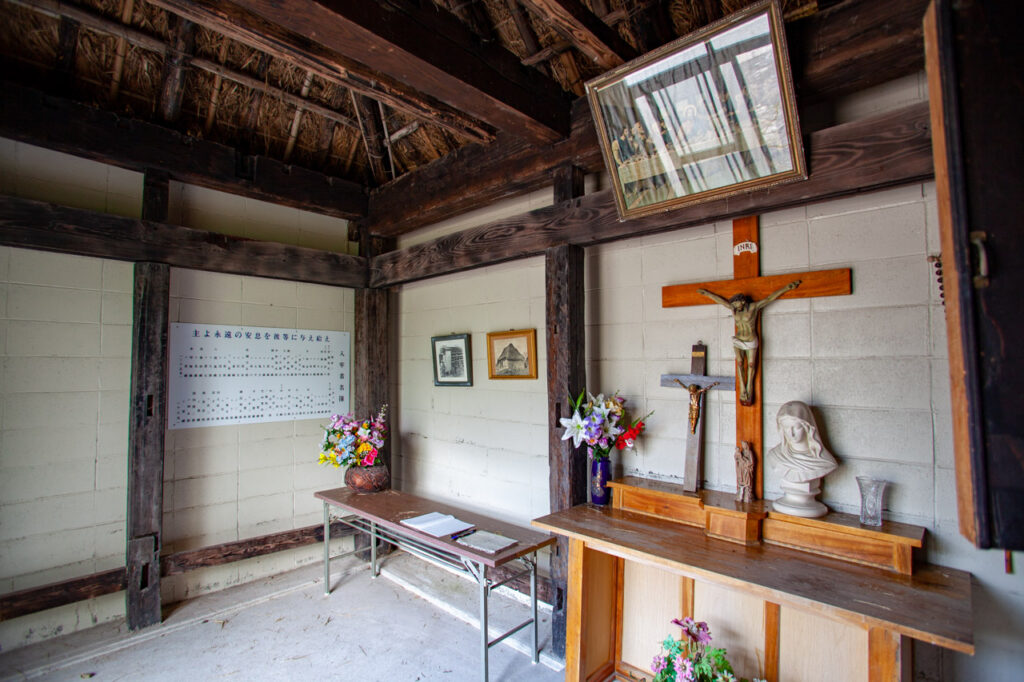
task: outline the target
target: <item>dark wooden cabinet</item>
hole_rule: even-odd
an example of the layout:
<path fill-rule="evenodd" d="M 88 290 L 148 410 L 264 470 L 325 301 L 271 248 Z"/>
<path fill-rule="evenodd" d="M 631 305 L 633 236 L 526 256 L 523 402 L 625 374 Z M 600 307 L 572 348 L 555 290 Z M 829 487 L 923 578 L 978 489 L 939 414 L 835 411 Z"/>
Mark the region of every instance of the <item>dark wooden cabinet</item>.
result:
<path fill-rule="evenodd" d="M 951 377 L 959 510 L 961 531 L 978 546 L 1024 550 L 1024 301 L 1024 64 L 1019 3 L 990 0 L 935 0 L 924 20 L 939 213 Z"/>

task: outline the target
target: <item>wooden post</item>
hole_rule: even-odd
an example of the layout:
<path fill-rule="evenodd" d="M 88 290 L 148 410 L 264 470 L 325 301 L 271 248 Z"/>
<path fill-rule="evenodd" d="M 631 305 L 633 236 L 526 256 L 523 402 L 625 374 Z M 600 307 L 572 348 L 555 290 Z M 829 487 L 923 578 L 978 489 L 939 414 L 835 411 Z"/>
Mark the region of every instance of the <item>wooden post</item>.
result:
<path fill-rule="evenodd" d="M 166 424 L 166 405 L 169 298 L 169 265 L 138 262 L 135 267 L 131 396 L 131 414 L 129 426 L 127 544 L 127 617 L 129 628 L 133 630 L 159 623 L 161 619 L 160 562 L 163 486 L 164 443 Z"/>
<path fill-rule="evenodd" d="M 584 253 L 583 247 L 565 245 L 548 249 L 546 255 L 547 334 L 549 441 L 549 490 L 551 511 L 559 511 L 587 501 L 587 462 L 584 452 L 573 447 L 571 441 L 561 439 L 563 430 L 559 420 L 570 415 L 569 399 L 585 389 L 584 285 L 583 281 Z M 565 656 L 566 610 L 565 593 L 568 575 L 568 558 L 565 538 L 560 538 L 553 550 L 550 570 L 556 596 L 552 618 L 552 642 L 555 656 Z"/>
<path fill-rule="evenodd" d="M 142 205 L 142 220 L 166 223 L 168 219 L 169 203 L 169 173 L 162 170 L 146 169 L 144 176 L 143 196 Z"/>
<path fill-rule="evenodd" d="M 353 411 L 359 416 L 371 416 L 384 404 L 389 402 L 390 358 L 389 289 L 364 289 L 355 289 L 355 313 L 352 372 L 351 382 Z M 381 451 L 384 462 L 390 469 L 390 436 Z M 389 412 L 388 423 L 391 432 L 391 417 Z"/>
<path fill-rule="evenodd" d="M 587 485 L 586 458 L 583 452 L 572 447 L 571 441 L 562 440 L 561 418 L 569 416 L 568 400 L 586 388 L 584 308 L 584 248 L 572 244 L 547 248 L 545 255 L 545 276 L 547 332 L 549 448 L 549 496 L 551 512 L 558 511 L 587 502 Z M 555 596 L 552 617 L 552 648 L 555 656 L 564 658 L 566 654 L 566 598 L 569 574 L 568 543 L 563 536 L 552 548 L 550 573 Z M 569 200 L 583 194 L 583 175 L 581 170 L 571 165 L 565 165 L 555 169 L 554 192 L 556 202 Z"/>
<path fill-rule="evenodd" d="M 390 404 L 390 326 L 389 289 L 356 288 L 355 293 L 355 307 L 351 375 L 352 394 L 351 399 L 352 411 L 359 416 L 372 416 L 385 403 Z M 390 434 L 379 453 L 380 459 L 394 477 L 391 456 L 391 443 L 396 431 L 392 412 L 389 407 L 387 421 Z M 372 258 L 378 247 L 386 248 L 394 244 L 392 239 L 383 246 L 365 230 L 359 230 L 361 255 Z M 361 532 L 354 537 L 354 549 L 366 549 L 356 555 L 361 560 L 370 561 L 369 538 Z M 391 546 L 378 542 L 378 554 Z"/>

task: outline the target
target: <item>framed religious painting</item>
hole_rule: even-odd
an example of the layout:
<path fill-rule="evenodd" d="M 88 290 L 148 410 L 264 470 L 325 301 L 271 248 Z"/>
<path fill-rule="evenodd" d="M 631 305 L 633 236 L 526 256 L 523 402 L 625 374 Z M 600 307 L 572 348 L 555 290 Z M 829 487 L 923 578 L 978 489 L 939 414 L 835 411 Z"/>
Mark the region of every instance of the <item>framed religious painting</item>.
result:
<path fill-rule="evenodd" d="M 760 2 L 596 78 L 585 85 L 621 219 L 634 218 L 789 181 L 806 179 L 807 174 L 781 13 L 777 0 Z"/>
<path fill-rule="evenodd" d="M 490 379 L 537 379 L 536 342 L 536 329 L 527 329 L 503 332 L 487 333 L 488 371 Z"/>
<path fill-rule="evenodd" d="M 472 362 L 470 340 L 470 334 L 451 334 L 453 335 L 431 337 L 433 364 L 434 386 L 472 386 Z"/>

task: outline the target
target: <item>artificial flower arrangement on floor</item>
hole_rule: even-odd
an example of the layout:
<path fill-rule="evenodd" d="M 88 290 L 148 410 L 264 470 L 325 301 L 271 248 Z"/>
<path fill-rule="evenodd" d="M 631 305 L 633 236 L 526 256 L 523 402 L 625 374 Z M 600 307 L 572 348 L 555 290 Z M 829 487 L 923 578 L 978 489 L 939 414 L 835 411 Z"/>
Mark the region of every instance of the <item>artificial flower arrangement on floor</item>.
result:
<path fill-rule="evenodd" d="M 689 617 L 681 619 L 673 619 L 671 623 L 678 626 L 684 631 L 679 639 L 668 637 L 662 642 L 662 653 L 655 656 L 652 662 L 652 670 L 655 674 L 653 682 L 746 682 L 746 678 L 735 677 L 732 667 L 726 658 L 726 649 L 711 647 L 711 634 L 707 622 L 697 622 Z M 752 682 L 766 682 L 755 677 Z"/>
<path fill-rule="evenodd" d="M 386 416 L 387 408 L 385 403 L 374 418 L 366 419 L 355 419 L 352 413 L 345 415 L 332 415 L 329 424 L 324 430 L 324 436 L 319 457 L 319 464 L 331 464 L 336 468 L 346 466 L 345 483 L 351 488 L 366 492 L 378 491 L 389 486 L 390 478 L 386 467 L 378 458 L 387 436 Z"/>
<path fill-rule="evenodd" d="M 610 475 L 610 454 L 613 449 L 632 449 L 645 427 L 644 421 L 650 414 L 631 422 L 625 411 L 625 399 L 617 394 L 607 398 L 602 393 L 597 396 L 584 391 L 575 399 L 569 398 L 573 409 L 572 417 L 559 419 L 565 430 L 561 440 L 571 439 L 576 449 L 586 442 L 588 455 L 591 459 L 591 501 L 595 504 L 607 504 L 610 499 L 610 492 L 607 485 Z M 588 399 L 584 403 L 584 394 Z"/>

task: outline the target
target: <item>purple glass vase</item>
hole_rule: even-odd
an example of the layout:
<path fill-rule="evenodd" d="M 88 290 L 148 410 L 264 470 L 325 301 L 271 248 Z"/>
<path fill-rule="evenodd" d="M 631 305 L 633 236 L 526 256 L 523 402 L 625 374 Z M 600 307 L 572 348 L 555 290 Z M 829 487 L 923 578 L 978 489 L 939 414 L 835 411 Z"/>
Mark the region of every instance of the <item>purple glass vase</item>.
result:
<path fill-rule="evenodd" d="M 611 499 L 611 491 L 607 484 L 610 479 L 610 461 L 608 458 L 592 459 L 591 466 L 590 491 L 592 505 L 607 505 Z"/>

